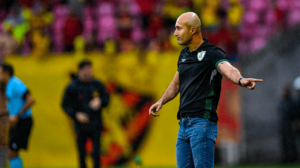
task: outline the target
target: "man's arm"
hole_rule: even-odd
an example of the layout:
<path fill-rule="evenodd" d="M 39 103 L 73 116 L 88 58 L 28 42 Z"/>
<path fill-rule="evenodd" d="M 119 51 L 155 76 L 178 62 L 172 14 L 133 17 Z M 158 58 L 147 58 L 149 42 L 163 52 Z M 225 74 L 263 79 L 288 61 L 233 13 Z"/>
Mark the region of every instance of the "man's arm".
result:
<path fill-rule="evenodd" d="M 101 103 L 101 107 L 106 107 L 108 105 L 109 101 L 109 95 L 105 87 L 105 86 L 100 83 L 99 90 L 100 88 L 100 93 Z"/>
<path fill-rule="evenodd" d="M 14 127 L 17 123 L 18 122 L 20 117 L 25 113 L 27 109 L 31 107 L 34 103 L 34 99 L 33 98 L 28 91 L 24 94 L 24 96 L 25 102 L 23 106 L 20 111 L 19 111 L 17 115 L 10 116 L 9 118 L 11 126 Z"/>
<path fill-rule="evenodd" d="M 263 80 L 261 79 L 247 78 L 243 78 L 241 74 L 237 68 L 233 67 L 230 63 L 226 61 L 222 61 L 217 65 L 217 69 L 223 76 L 227 77 L 230 81 L 234 83 L 243 86 L 241 87 L 245 87 L 251 90 L 255 90 L 254 89 L 256 85 L 255 82 L 263 82 Z"/>
<path fill-rule="evenodd" d="M 74 96 L 74 94 L 73 94 L 71 86 L 68 86 L 65 92 L 62 103 L 62 106 L 64 110 L 71 118 L 76 119 L 75 114 L 76 116 L 76 110 L 73 108 L 74 104 L 74 100 L 73 102 Z"/>
<path fill-rule="evenodd" d="M 33 105 L 35 101 L 29 92 L 26 92 L 24 96 L 25 102 L 23 106 L 19 112 L 18 112 L 17 116 L 19 117 L 25 113 L 27 109 L 28 109 Z"/>
<path fill-rule="evenodd" d="M 154 113 L 158 112 L 162 107 L 162 105 L 166 104 L 169 101 L 175 98 L 179 92 L 180 83 L 179 78 L 179 72 L 177 71 L 172 81 L 168 87 L 165 92 L 159 100 L 154 104 L 150 107 L 149 111 L 149 115 L 158 116 L 160 115 Z"/>

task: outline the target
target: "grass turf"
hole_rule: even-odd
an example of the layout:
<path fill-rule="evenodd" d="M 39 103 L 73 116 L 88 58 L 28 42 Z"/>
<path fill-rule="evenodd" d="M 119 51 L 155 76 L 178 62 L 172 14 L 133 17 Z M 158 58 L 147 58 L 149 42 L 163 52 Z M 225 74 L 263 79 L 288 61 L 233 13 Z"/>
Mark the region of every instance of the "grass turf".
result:
<path fill-rule="evenodd" d="M 292 168 L 299 168 L 300 166 L 300 164 L 291 164 L 287 165 L 243 165 L 228 167 L 229 168 L 287 168 L 285 167 Z M 146 166 L 144 167 L 145 166 L 137 167 L 138 166 L 134 167 L 118 166 L 117 166 L 113 168 L 177 168 L 175 167 L 168 167 L 164 166 L 160 167 L 161 166 L 149 167 Z M 43 167 L 24 167 L 27 168 L 45 168 Z M 47 168 L 63 168 L 61 167 L 44 167 Z M 218 166 L 217 166 L 214 168 L 222 168 Z M 1 168 L 10 168 L 8 167 L 0 167 Z"/>

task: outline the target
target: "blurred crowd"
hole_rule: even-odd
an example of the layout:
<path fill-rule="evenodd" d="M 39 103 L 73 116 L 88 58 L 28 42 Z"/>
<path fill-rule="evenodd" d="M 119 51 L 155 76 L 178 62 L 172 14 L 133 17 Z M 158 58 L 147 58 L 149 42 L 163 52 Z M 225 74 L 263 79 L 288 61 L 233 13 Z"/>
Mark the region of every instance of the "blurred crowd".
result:
<path fill-rule="evenodd" d="M 176 39 L 173 35 L 174 25 L 178 16 L 185 12 L 192 11 L 198 13 L 201 19 L 203 36 L 208 38 L 210 42 L 222 48 L 227 54 L 230 60 L 234 60 L 240 55 L 261 49 L 274 34 L 294 25 L 300 21 L 300 1 L 296 0 L 253 0 L 249 1 L 245 0 L 0 0 L 0 20 L 2 24 L 0 31 L 0 58 L 15 52 L 41 57 L 49 52 L 61 53 L 62 52 L 70 52 L 78 50 L 86 52 L 98 50 L 110 54 L 135 50 L 167 51 L 175 49 L 178 47 Z"/>

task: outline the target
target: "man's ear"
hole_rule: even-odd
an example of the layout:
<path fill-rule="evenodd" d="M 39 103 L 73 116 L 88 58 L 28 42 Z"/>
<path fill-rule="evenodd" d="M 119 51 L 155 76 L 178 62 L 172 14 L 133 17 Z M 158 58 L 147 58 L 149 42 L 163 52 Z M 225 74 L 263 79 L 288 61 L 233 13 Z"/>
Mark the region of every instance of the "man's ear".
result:
<path fill-rule="evenodd" d="M 197 31 L 195 27 L 193 27 L 190 29 L 191 35 L 194 35 Z"/>

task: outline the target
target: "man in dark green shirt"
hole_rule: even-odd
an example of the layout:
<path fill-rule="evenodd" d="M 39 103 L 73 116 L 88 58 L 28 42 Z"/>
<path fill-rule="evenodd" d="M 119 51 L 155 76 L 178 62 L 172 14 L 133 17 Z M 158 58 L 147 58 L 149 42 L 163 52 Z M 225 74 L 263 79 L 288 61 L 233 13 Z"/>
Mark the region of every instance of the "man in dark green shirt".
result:
<path fill-rule="evenodd" d="M 263 79 L 243 78 L 238 70 L 229 63 L 224 52 L 219 48 L 209 43 L 208 39 L 202 38 L 201 29 L 201 21 L 195 13 L 189 12 L 181 15 L 177 20 L 174 33 L 180 45 L 187 46 L 181 52 L 178 61 L 178 69 L 173 80 L 159 101 L 152 105 L 149 110 L 149 114 L 156 116 L 160 116 L 156 113 L 160 110 L 164 104 L 176 97 L 180 91 L 180 105 L 177 117 L 180 121 L 180 126 L 177 139 L 176 150 L 177 168 L 185 167 L 206 168 L 212 168 L 214 165 L 214 147 L 218 130 L 218 124 L 217 126 L 218 117 L 216 112 L 221 90 L 221 84 L 222 76 L 225 76 L 234 83 L 252 90 L 255 88 L 255 82 L 262 82 Z"/>

